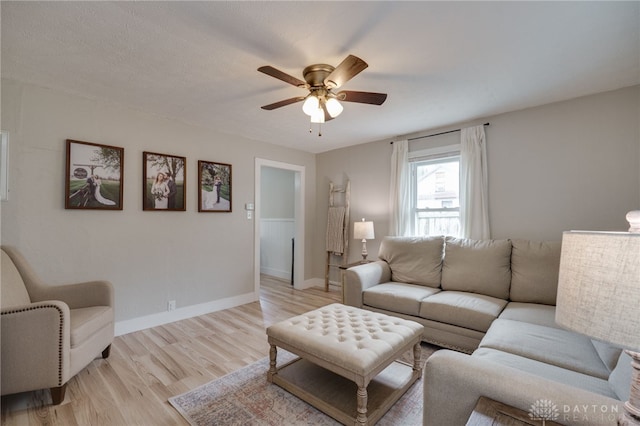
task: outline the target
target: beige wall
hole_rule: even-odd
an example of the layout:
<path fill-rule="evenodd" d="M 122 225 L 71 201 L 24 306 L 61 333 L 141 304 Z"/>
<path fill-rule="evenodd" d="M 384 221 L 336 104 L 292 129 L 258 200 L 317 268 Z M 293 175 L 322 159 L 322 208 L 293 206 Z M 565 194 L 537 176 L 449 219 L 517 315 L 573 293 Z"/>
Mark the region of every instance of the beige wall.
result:
<path fill-rule="evenodd" d="M 166 311 L 167 300 L 176 300 L 178 308 L 219 300 L 227 300 L 254 293 L 254 221 L 247 219 L 243 204 L 254 201 L 255 157 L 306 166 L 306 214 L 307 234 L 314 233 L 315 211 L 315 160 L 312 154 L 222 134 L 124 108 L 29 85 L 2 80 L 2 129 L 10 132 L 10 200 L 2 203 L 2 244 L 16 245 L 46 280 L 53 284 L 102 278 L 112 281 L 116 292 L 116 321 L 122 321 Z M 65 139 L 108 144 L 125 148 L 124 211 L 85 211 L 64 209 Z M 187 212 L 142 211 L 142 151 L 148 151 L 185 156 L 187 160 Z M 233 213 L 197 213 L 197 159 L 233 164 Z M 307 239 L 306 278 L 311 278 L 313 240 Z"/>
<path fill-rule="evenodd" d="M 370 257 L 375 257 L 381 237 L 388 233 L 390 156 L 392 148 L 388 139 L 315 155 L 222 134 L 111 105 L 29 85 L 2 80 L 2 129 L 10 132 L 10 199 L 1 203 L 1 243 L 18 246 L 46 280 L 55 283 L 103 278 L 111 280 L 116 288 L 116 319 L 122 321 L 165 312 L 167 300 L 176 300 L 178 308 L 197 305 L 204 302 L 233 299 L 253 292 L 254 222 L 245 218 L 244 203 L 255 202 L 254 175 L 255 157 L 306 166 L 305 279 L 317 278 L 320 284 L 324 275 L 324 249 L 329 180 L 339 185 L 351 180 L 351 222 L 364 217 L 375 222 L 376 240 L 368 242 Z M 487 129 L 490 196 L 490 214 L 493 238 L 561 239 L 561 232 L 570 229 L 625 229 L 624 213 L 640 206 L 640 87 L 629 88 L 476 120 L 464 126 L 491 121 Z M 66 138 L 125 147 L 124 211 L 76 211 L 64 209 L 65 142 Z M 187 212 L 143 212 L 141 206 L 142 154 L 145 150 L 187 157 Z M 197 159 L 233 164 L 233 213 L 197 213 Z M 350 240 L 349 260 L 359 260 L 361 247 L 358 241 Z M 453 126 L 404 136 L 417 136 L 460 127 Z M 429 138 L 419 142 L 421 148 L 429 147 Z"/>
<path fill-rule="evenodd" d="M 574 229 L 605 230 L 626 230 L 628 225 L 625 219 L 626 211 L 640 208 L 640 181 L 638 173 L 640 166 L 640 85 L 632 88 L 585 97 L 518 112 L 501 115 L 490 119 L 492 124 L 488 130 L 489 150 L 491 225 L 496 238 L 518 236 L 529 238 L 560 239 L 563 231 Z"/>
<path fill-rule="evenodd" d="M 560 240 L 563 231 L 573 229 L 626 230 L 628 226 L 624 218 L 627 211 L 640 208 L 640 86 L 619 90 L 480 119 L 470 123 L 403 136 L 413 137 L 487 122 L 491 125 L 486 127 L 489 175 L 490 220 L 493 238 L 523 238 L 539 240 Z M 341 182 L 349 177 L 352 187 L 352 222 L 363 216 L 375 222 L 376 239 L 367 243 L 370 257 L 375 257 L 381 238 L 388 234 L 390 161 L 392 146 L 385 140 L 332 151 L 317 155 L 317 212 L 325 212 L 328 206 L 327 195 L 329 181 Z M 323 259 L 326 220 L 318 220 L 316 231 L 318 238 L 315 259 Z M 448 144 L 441 137 L 410 142 L 410 149 L 426 148 L 433 144 Z M 349 260 L 359 259 L 360 245 L 352 239 Z M 316 260 L 314 272 L 320 277 L 325 262 Z"/>
<path fill-rule="evenodd" d="M 264 219 L 285 219 L 283 218 L 291 219 L 295 218 L 295 171 L 280 169 L 269 167 L 262 167 L 261 190 L 261 217 Z"/>
<path fill-rule="evenodd" d="M 362 242 L 353 239 L 353 222 L 364 218 L 373 221 L 376 239 L 366 242 L 370 260 L 377 257 L 379 238 L 387 234 L 389 226 L 389 183 L 391 146 L 388 141 L 380 141 L 331 151 L 317 155 L 317 209 L 319 217 L 317 225 L 316 236 L 317 242 L 315 260 L 320 259 L 314 270 L 316 276 L 324 276 L 324 266 L 326 257 L 325 246 L 325 237 L 327 221 L 326 213 L 329 205 L 329 185 L 331 181 L 338 186 L 344 186 L 348 180 L 351 184 L 349 234 L 349 263 L 361 259 Z M 333 268 L 330 276 L 332 281 L 340 281 L 338 271 Z M 343 198 L 336 198 L 336 203 L 343 204 Z"/>

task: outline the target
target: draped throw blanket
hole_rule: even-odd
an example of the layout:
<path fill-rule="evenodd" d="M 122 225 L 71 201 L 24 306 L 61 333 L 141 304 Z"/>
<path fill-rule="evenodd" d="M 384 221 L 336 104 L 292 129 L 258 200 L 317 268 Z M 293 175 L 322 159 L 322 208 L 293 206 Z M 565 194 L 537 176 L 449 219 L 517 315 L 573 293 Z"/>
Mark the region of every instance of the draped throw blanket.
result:
<path fill-rule="evenodd" d="M 326 251 L 341 254 L 344 252 L 344 223 L 346 210 L 345 207 L 329 207 L 328 214 L 328 218 L 326 238 Z"/>

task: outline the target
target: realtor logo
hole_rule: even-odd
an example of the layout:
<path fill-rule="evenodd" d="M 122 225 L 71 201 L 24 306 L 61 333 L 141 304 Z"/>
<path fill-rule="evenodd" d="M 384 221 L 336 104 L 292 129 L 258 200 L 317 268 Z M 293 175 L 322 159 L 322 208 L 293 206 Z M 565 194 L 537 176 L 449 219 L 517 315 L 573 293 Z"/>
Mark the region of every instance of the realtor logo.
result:
<path fill-rule="evenodd" d="M 560 417 L 560 413 L 558 408 L 551 400 L 541 399 L 532 404 L 529 410 L 529 417 L 533 420 L 541 420 L 543 426 L 547 420 L 554 421 Z"/>

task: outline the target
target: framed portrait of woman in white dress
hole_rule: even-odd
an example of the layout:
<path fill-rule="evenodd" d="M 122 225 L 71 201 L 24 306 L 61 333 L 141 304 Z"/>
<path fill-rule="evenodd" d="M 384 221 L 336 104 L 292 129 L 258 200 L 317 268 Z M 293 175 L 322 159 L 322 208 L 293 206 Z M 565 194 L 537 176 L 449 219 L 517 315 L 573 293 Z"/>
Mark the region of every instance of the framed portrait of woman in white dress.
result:
<path fill-rule="evenodd" d="M 148 152 L 143 152 L 143 210 L 168 211 L 186 211 L 186 158 L 178 156 Z"/>
<path fill-rule="evenodd" d="M 201 159 L 198 163 L 198 179 L 199 183 L 198 212 L 232 212 L 232 168 L 231 164 L 203 161 Z"/>
<path fill-rule="evenodd" d="M 66 147 L 67 158 L 66 165 L 65 188 L 65 209 L 123 210 L 124 148 L 101 144 L 71 140 L 66 140 Z"/>

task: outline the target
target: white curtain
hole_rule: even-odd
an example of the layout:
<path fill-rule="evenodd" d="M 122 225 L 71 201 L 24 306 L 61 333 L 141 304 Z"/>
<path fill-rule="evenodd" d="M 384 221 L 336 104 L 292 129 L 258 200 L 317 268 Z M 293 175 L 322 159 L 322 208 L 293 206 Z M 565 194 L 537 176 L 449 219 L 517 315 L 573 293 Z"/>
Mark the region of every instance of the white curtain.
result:
<path fill-rule="evenodd" d="M 488 178 L 486 154 L 486 143 L 484 125 L 461 129 L 460 176 L 460 207 L 461 237 L 473 239 L 490 239 L 490 233 L 488 203 Z"/>
<path fill-rule="evenodd" d="M 408 140 L 401 140 L 393 142 L 393 150 L 391 158 L 391 177 L 390 200 L 391 208 L 390 229 L 391 235 L 398 236 L 403 236 L 410 235 L 410 224 L 411 220 L 410 215 L 410 169 L 408 157 Z"/>

